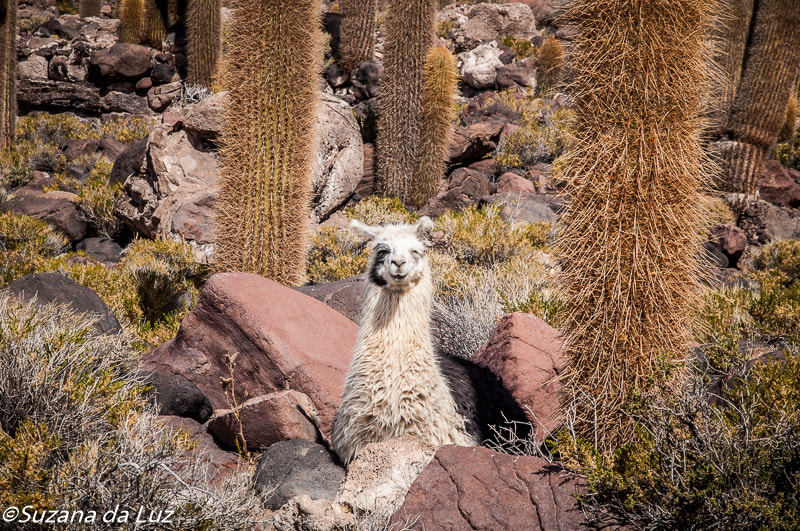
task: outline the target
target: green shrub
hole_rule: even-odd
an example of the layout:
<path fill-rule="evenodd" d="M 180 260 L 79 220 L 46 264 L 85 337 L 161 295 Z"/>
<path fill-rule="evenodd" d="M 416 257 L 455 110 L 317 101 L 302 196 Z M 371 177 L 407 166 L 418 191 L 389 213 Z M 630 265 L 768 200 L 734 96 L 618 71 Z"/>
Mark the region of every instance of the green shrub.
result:
<path fill-rule="evenodd" d="M 79 199 L 78 204 L 84 217 L 100 236 L 111 237 L 117 233 L 121 227 L 121 222 L 113 212 L 114 206 L 122 194 L 122 183 L 111 184 L 109 180 L 113 164 L 103 157 L 94 165 L 85 183 L 79 186 L 77 193 Z"/>
<path fill-rule="evenodd" d="M 71 114 L 53 114 L 41 113 L 33 115 L 28 115 L 19 119 L 17 125 L 17 136 L 19 140 L 26 140 L 38 144 L 51 144 L 57 146 L 67 139 L 96 139 L 101 137 L 95 127 L 82 121 Z"/>
<path fill-rule="evenodd" d="M 796 343 L 800 343 L 800 241 L 786 240 L 773 243 L 763 248 L 754 258 L 754 270 L 748 275 L 760 286 L 749 309 L 762 333 L 785 336 Z"/>
<path fill-rule="evenodd" d="M 418 217 L 407 210 L 399 199 L 374 195 L 364 198 L 355 205 L 345 210 L 345 215 L 350 219 L 355 219 L 369 225 L 377 224 L 382 222 L 389 223 L 402 223 L 415 221 Z"/>
<path fill-rule="evenodd" d="M 522 98 L 514 103 L 514 107 L 521 107 L 521 124 L 519 129 L 503 137 L 493 156 L 497 169 L 502 172 L 515 168 L 525 169 L 537 163 L 551 163 L 562 154 L 568 145 L 569 137 L 569 126 L 571 111 L 567 108 L 560 108 L 553 110 L 553 103 L 537 99 Z M 504 104 L 510 99 L 504 98 Z M 528 101 L 528 105 L 523 104 Z"/>
<path fill-rule="evenodd" d="M 512 36 L 508 36 L 501 39 L 502 44 L 510 48 L 514 52 L 516 60 L 521 60 L 525 58 L 533 56 L 537 53 L 537 49 L 529 39 L 517 39 Z"/>
<path fill-rule="evenodd" d="M 799 128 L 790 139 L 775 146 L 772 151 L 772 157 L 776 159 L 783 167 L 800 170 L 800 128 Z"/>
<path fill-rule="evenodd" d="M 14 279 L 28 273 L 39 272 L 48 265 L 52 265 L 52 259 L 67 250 L 69 246 L 69 241 L 63 233 L 54 229 L 51 225 L 31 217 L 9 213 L 0 213 L 0 285 L 8 284 Z"/>
<path fill-rule="evenodd" d="M 365 242 L 359 241 L 351 232 L 332 227 L 323 227 L 313 236 L 309 256 L 308 275 L 310 280 L 315 283 L 331 282 L 358 275 L 365 271 L 368 255 Z"/>
<path fill-rule="evenodd" d="M 541 248 L 547 243 L 549 233 L 552 227 L 549 222 L 529 223 L 506 222 L 500 215 L 500 210 L 496 205 L 483 208 L 472 207 L 459 212 L 448 212 L 438 219 L 437 227 L 445 233 L 447 252 L 455 256 L 458 262 L 487 266 L 499 263 L 515 255 L 528 253 Z"/>
<path fill-rule="evenodd" d="M 100 132 L 103 137 L 110 137 L 126 145 L 132 144 L 147 137 L 154 124 L 154 120 L 147 118 L 135 116 L 125 116 L 115 118 L 101 125 Z"/>
<path fill-rule="evenodd" d="M 800 357 L 787 352 L 785 361 L 743 369 L 741 383 L 725 388 L 720 398 L 712 397 L 706 389 L 707 373 L 697 367 L 686 387 L 672 399 L 652 399 L 652 405 L 637 415 L 639 425 L 632 440 L 610 455 L 600 454 L 589 441 L 572 438 L 565 429 L 557 435 L 554 449 L 565 462 L 586 475 L 589 492 L 583 498 L 584 505 L 601 524 L 622 523 L 645 529 L 795 529 L 800 513 L 797 497 L 800 478 Z"/>

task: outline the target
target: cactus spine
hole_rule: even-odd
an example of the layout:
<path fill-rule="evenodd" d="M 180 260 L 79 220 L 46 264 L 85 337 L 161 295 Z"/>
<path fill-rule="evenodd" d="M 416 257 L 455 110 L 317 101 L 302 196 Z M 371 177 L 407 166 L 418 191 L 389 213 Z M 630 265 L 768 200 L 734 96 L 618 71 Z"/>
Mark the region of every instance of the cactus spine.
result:
<path fill-rule="evenodd" d="M 305 277 L 312 163 L 315 146 L 315 132 L 322 51 L 320 0 L 296 0 L 289 2 L 278 0 L 237 0 L 231 25 L 230 47 L 226 52 L 223 77 L 223 85 L 229 97 L 222 133 L 220 193 L 217 210 L 215 252 L 217 270 L 254 272 L 286 284 L 301 284 Z"/>
<path fill-rule="evenodd" d="M 376 177 L 376 188 L 381 195 L 399 198 L 406 205 L 411 203 L 411 182 L 416 170 L 421 124 L 422 75 L 426 57 L 434 38 L 434 25 L 436 2 L 432 0 L 395 0 L 389 6 L 386 21 L 386 32 L 384 50 L 384 69 L 381 80 L 377 143 L 378 165 Z"/>
<path fill-rule="evenodd" d="M 340 10 L 342 17 L 340 33 L 340 51 L 342 71 L 349 73 L 361 63 L 372 59 L 374 55 L 376 26 L 376 8 L 377 0 L 340 0 Z"/>
<path fill-rule="evenodd" d="M 631 396 L 647 392 L 660 361 L 684 358 L 690 336 L 691 311 L 700 279 L 699 198 L 702 145 L 700 140 L 702 88 L 704 75 L 702 45 L 707 2 L 703 0 L 576 0 L 570 14 L 580 32 L 573 51 L 575 101 L 572 145 L 565 159 L 566 209 L 560 221 L 558 249 L 563 270 L 562 287 L 566 306 L 562 324 L 567 365 L 564 378 L 565 400 L 575 408 L 577 434 L 594 440 L 601 449 L 609 449 L 625 442 L 634 427 L 624 409 Z"/>
<path fill-rule="evenodd" d="M 187 52 L 188 66 L 188 81 L 190 85 L 211 86 L 216 70 L 222 44 L 221 11 L 221 0 L 192 0 L 188 7 L 187 18 L 188 48 Z"/>
<path fill-rule="evenodd" d="M 139 43 L 144 29 L 145 13 L 144 0 L 121 0 L 119 5 L 120 31 L 120 41 L 126 43 Z"/>
<path fill-rule="evenodd" d="M 79 13 L 80 18 L 92 17 L 99 17 L 101 13 L 102 4 L 102 0 L 80 0 Z"/>
<path fill-rule="evenodd" d="M 536 90 L 539 97 L 552 97 L 562 81 L 564 62 L 564 50 L 560 41 L 555 38 L 548 38 L 543 41 L 538 53 L 537 86 Z"/>
<path fill-rule="evenodd" d="M 739 0 L 731 4 L 721 3 L 723 10 L 737 9 L 745 13 L 751 13 L 746 37 L 742 40 L 738 33 L 733 45 L 745 46 L 744 51 L 735 53 L 742 56 L 741 74 L 726 72 L 728 78 L 739 79 L 726 114 L 724 123 L 711 147 L 722 168 L 717 185 L 721 190 L 753 196 L 757 193 L 760 175 L 769 150 L 776 141 L 779 132 L 785 121 L 787 107 L 800 73 L 800 11 L 796 0 L 766 0 L 741 4 Z M 723 24 L 737 14 L 726 11 L 722 18 Z M 738 69 L 738 65 L 722 62 L 722 68 Z"/>
<path fill-rule="evenodd" d="M 17 4 L 16 0 L 3 0 L 0 15 L 0 40 L 0 52 L 2 56 L 2 68 L 0 84 L 0 129 L 1 143 L 0 147 L 7 148 L 13 145 L 15 135 L 16 117 L 16 54 Z"/>
<path fill-rule="evenodd" d="M 146 43 L 156 48 L 161 48 L 163 42 L 166 36 L 166 31 L 168 15 L 168 7 L 167 0 L 146 0 L 145 13 L 145 25 L 144 29 L 145 33 L 141 37 L 141 41 Z"/>
<path fill-rule="evenodd" d="M 436 46 L 429 53 L 424 67 L 422 101 L 422 118 L 418 165 L 412 183 L 412 205 L 418 208 L 422 206 L 435 195 L 444 176 L 449 149 L 449 143 L 453 122 L 453 101 L 458 87 L 458 76 L 455 59 L 445 46 Z"/>

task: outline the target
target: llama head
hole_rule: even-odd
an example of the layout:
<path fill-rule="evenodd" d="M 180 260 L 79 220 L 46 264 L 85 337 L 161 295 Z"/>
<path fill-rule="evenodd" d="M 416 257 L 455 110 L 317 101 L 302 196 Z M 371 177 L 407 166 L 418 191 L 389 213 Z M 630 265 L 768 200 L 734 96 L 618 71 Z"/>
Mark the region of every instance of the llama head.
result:
<path fill-rule="evenodd" d="M 353 231 L 370 239 L 371 254 L 368 264 L 368 274 L 370 282 L 384 289 L 395 291 L 405 291 L 416 285 L 423 276 L 429 274 L 429 266 L 425 254 L 430 246 L 430 236 L 434 223 L 426 216 L 414 224 L 366 225 L 355 220 L 351 221 Z"/>

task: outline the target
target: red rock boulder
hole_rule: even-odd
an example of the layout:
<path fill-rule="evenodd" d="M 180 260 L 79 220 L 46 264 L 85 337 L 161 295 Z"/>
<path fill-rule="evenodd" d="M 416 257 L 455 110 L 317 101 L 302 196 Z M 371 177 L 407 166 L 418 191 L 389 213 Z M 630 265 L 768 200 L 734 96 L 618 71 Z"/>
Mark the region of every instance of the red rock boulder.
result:
<path fill-rule="evenodd" d="M 765 170 L 759 188 L 759 194 L 761 199 L 778 206 L 783 206 L 796 207 L 800 206 L 800 185 L 792 176 L 789 171 L 785 168 L 776 160 L 769 160 L 765 165 Z"/>
<path fill-rule="evenodd" d="M 243 273 L 221 273 L 210 277 L 196 306 L 183 321 L 176 337 L 156 348 L 145 357 L 145 370 L 155 370 L 180 375 L 192 382 L 206 395 L 215 409 L 229 409 L 232 403 L 226 392 L 235 394 L 237 403 L 242 404 L 250 398 L 290 389 L 306 393 L 319 413 L 321 430 L 327 436 L 330 432 L 334 415 L 339 405 L 348 368 L 358 331 L 357 325 L 325 304 L 258 275 Z M 232 371 L 229 361 L 234 356 Z"/>
<path fill-rule="evenodd" d="M 499 324 L 493 336 L 473 357 L 473 361 L 489 369 L 502 379 L 504 385 L 525 410 L 536 431 L 536 439 L 540 441 L 560 425 L 557 415 L 560 385 L 557 380 L 563 366 L 561 355 L 561 343 L 558 332 L 536 316 L 523 313 L 514 313 L 505 316 Z"/>
<path fill-rule="evenodd" d="M 392 528 L 401 528 L 408 523 L 414 528 L 429 531 L 448 530 L 497 530 L 502 529 L 535 531 L 580 529 L 585 520 L 574 495 L 585 492 L 584 483 L 575 476 L 567 475 L 563 469 L 540 458 L 529 456 L 513 456 L 478 447 L 444 446 L 437 451 L 433 460 L 411 486 L 403 504 L 392 517 Z"/>

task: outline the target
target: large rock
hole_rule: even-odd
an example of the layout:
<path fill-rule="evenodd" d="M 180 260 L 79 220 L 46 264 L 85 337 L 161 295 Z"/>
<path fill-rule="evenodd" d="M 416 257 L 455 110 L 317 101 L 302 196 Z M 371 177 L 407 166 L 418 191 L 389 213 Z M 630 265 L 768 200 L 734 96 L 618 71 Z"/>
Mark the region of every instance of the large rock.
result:
<path fill-rule="evenodd" d="M 451 137 L 449 160 L 450 164 L 459 164 L 480 159 L 495 150 L 505 124 L 501 121 L 487 121 L 472 124 L 466 127 L 456 126 Z"/>
<path fill-rule="evenodd" d="M 237 353 L 233 368 L 236 400 L 240 404 L 250 398 L 288 389 L 297 390 L 309 396 L 320 415 L 321 431 L 328 437 L 338 407 L 358 331 L 357 325 L 322 303 L 275 282 L 253 274 L 237 273 L 224 273 L 212 276 L 207 283 L 196 306 L 184 319 L 176 337 L 145 356 L 145 368 L 178 374 L 195 383 L 218 410 L 231 407 L 221 380 L 231 378 L 231 370 L 225 356 Z"/>
<path fill-rule="evenodd" d="M 333 96 L 323 93 L 319 113 L 318 146 L 313 165 L 312 177 L 314 196 L 312 202 L 312 218 L 316 223 L 324 220 L 353 194 L 362 177 L 364 160 L 362 139 L 359 126 L 348 104 Z"/>
<path fill-rule="evenodd" d="M 68 139 L 62 142 L 59 147 L 62 151 L 67 159 L 72 159 L 78 157 L 79 155 L 100 154 L 112 162 L 126 149 L 126 146 L 113 138 L 108 137 L 101 139 Z"/>
<path fill-rule="evenodd" d="M 209 244 L 213 242 L 213 223 L 217 194 L 209 193 L 191 198 L 182 204 L 175 212 L 172 219 L 171 232 L 178 235 L 187 240 L 191 240 L 198 244 Z"/>
<path fill-rule="evenodd" d="M 112 171 L 112 181 L 121 178 L 130 171 L 123 185 L 123 194 L 117 202 L 114 211 L 121 220 L 133 230 L 150 238 L 170 234 L 174 216 L 181 206 L 192 201 L 198 201 L 216 188 L 218 180 L 218 162 L 213 154 L 196 149 L 184 130 L 176 130 L 166 123 L 153 128 L 146 143 L 144 164 L 138 165 L 142 149 L 141 143 L 123 153 Z"/>
<path fill-rule="evenodd" d="M 222 91 L 205 98 L 196 104 L 188 107 L 184 110 L 182 119 L 183 125 L 189 134 L 201 139 L 216 139 L 222 128 L 223 119 L 225 106 L 227 101 L 227 92 Z"/>
<path fill-rule="evenodd" d="M 88 226 L 77 204 L 73 201 L 66 198 L 48 196 L 18 195 L 0 205 L 0 211 L 9 212 L 30 216 L 45 221 L 61 231 L 72 241 L 78 241 L 84 238 L 88 231 Z"/>
<path fill-rule="evenodd" d="M 484 196 L 490 193 L 488 176 L 484 173 L 470 168 L 457 168 L 442 185 L 436 196 L 420 209 L 419 214 L 434 216 L 442 215 L 446 210 L 461 209 L 474 205 Z"/>
<path fill-rule="evenodd" d="M 267 508 L 278 509 L 292 498 L 304 494 L 315 500 L 332 500 L 345 476 L 345 471 L 334 454 L 324 446 L 306 440 L 298 439 L 279 442 L 269 447 L 262 455 L 254 478 L 254 482 L 258 490 L 268 494 L 265 501 Z"/>
<path fill-rule="evenodd" d="M 253 398 L 239 405 L 236 411 L 229 409 L 217 411 L 213 419 L 209 420 L 208 431 L 213 434 L 223 447 L 234 450 L 245 445 L 248 451 L 260 451 L 278 442 L 293 439 L 303 439 L 318 443 L 322 442 L 318 429 L 319 419 L 316 410 L 311 401 L 305 394 L 289 390 Z"/>
<path fill-rule="evenodd" d="M 76 250 L 85 252 L 90 257 L 102 263 L 118 263 L 121 259 L 122 247 L 112 239 L 103 237 L 95 237 L 93 238 L 87 238 L 79 242 L 76 246 Z"/>
<path fill-rule="evenodd" d="M 562 468 L 536 457 L 506 455 L 485 448 L 446 446 L 438 450 L 433 460 L 413 484 L 402 505 L 392 518 L 392 524 L 400 528 L 405 525 L 428 531 L 448 530 L 483 530 L 570 531 L 584 527 L 584 515 L 574 495 L 586 493 L 583 481 L 574 476 L 567 476 Z"/>
<path fill-rule="evenodd" d="M 562 370 L 561 345 L 558 332 L 536 316 L 523 313 L 515 313 L 504 316 L 491 339 L 473 356 L 472 361 L 489 369 L 501 379 L 505 387 L 525 410 L 535 430 L 536 439 L 540 441 L 560 425 L 558 418 L 560 384 L 557 379 Z"/>
<path fill-rule="evenodd" d="M 134 114 L 150 114 L 145 99 L 133 94 L 125 94 L 115 91 L 111 91 L 101 96 L 100 90 L 94 85 L 83 82 L 71 82 L 23 78 L 19 80 L 17 91 L 17 101 L 21 112 L 27 112 L 37 109 L 53 110 L 74 112 L 78 111 L 92 115 L 107 113 L 124 112 Z"/>
<path fill-rule="evenodd" d="M 144 166 L 148 143 L 148 139 L 146 138 L 133 143 L 120 153 L 115 160 L 110 177 L 110 184 L 118 183 L 123 184 L 128 178 L 137 173 L 144 173 L 146 170 L 146 166 Z"/>
<path fill-rule="evenodd" d="M 789 240 L 800 240 L 800 210 L 788 207 L 781 207 L 761 200 L 757 200 L 750 203 L 744 211 L 739 220 L 738 225 L 746 233 L 748 242 L 755 244 L 766 244 L 774 241 Z"/>
<path fill-rule="evenodd" d="M 498 183 L 497 194 L 481 198 L 481 204 L 496 204 L 502 207 L 500 214 L 505 221 L 513 221 L 534 223 L 544 221 L 556 224 L 558 217 L 558 213 L 561 206 L 560 202 L 552 196 L 524 191 L 503 191 L 504 186 Z"/>
<path fill-rule="evenodd" d="M 495 41 L 480 45 L 470 51 L 459 53 L 460 69 L 463 82 L 476 89 L 486 89 L 494 87 L 498 69 L 504 65 L 500 59 L 503 52 Z M 483 4 L 486 5 L 495 5 L 493 4 Z"/>
<path fill-rule="evenodd" d="M 388 519 L 401 506 L 410 487 L 422 471 L 426 468 L 433 458 L 436 448 L 414 436 L 406 435 L 388 441 L 368 444 L 359 453 L 357 458 L 348 465 L 346 478 L 333 502 L 349 507 L 355 514 L 367 514 Z"/>
<path fill-rule="evenodd" d="M 147 93 L 147 102 L 151 110 L 161 113 L 175 101 L 180 98 L 183 87 L 182 82 L 178 81 L 172 83 L 151 87 Z"/>
<path fill-rule="evenodd" d="M 106 305 L 94 291 L 79 284 L 66 276 L 55 273 L 35 273 L 20 277 L 9 284 L 7 288 L 10 293 L 24 300 L 30 301 L 35 299 L 37 304 L 42 305 L 51 303 L 67 305 L 76 312 L 90 314 L 98 319 L 93 328 L 100 333 L 120 333 L 122 329 L 119 323 Z"/>
<path fill-rule="evenodd" d="M 151 53 L 148 47 L 134 44 L 118 43 L 106 49 L 99 49 L 91 55 L 90 65 L 99 77 L 109 80 L 136 80 L 148 74 L 151 66 Z"/>
<path fill-rule="evenodd" d="M 355 323 L 359 323 L 362 311 L 366 278 L 365 274 L 328 283 L 294 287 L 294 289 L 324 303 L 345 316 Z"/>
<path fill-rule="evenodd" d="M 710 249 L 714 255 L 722 254 L 725 260 L 721 267 L 735 267 L 746 249 L 747 245 L 747 238 L 745 232 L 734 224 L 726 224 L 711 228 L 711 233 L 713 240 L 708 243 L 712 246 Z"/>
<path fill-rule="evenodd" d="M 33 54 L 27 60 L 21 61 L 17 64 L 17 75 L 19 79 L 42 80 L 48 80 L 49 63 L 47 58 L 40 55 Z"/>
<path fill-rule="evenodd" d="M 350 79 L 352 86 L 351 92 L 359 99 L 366 99 L 378 96 L 379 82 L 383 67 L 379 61 L 375 60 L 362 62 L 352 73 Z"/>
<path fill-rule="evenodd" d="M 536 76 L 536 58 L 529 57 L 520 61 L 505 65 L 497 69 L 495 84 L 500 88 L 512 88 L 517 86 L 535 89 L 537 85 Z"/>
<path fill-rule="evenodd" d="M 761 179 L 759 189 L 759 196 L 763 200 L 778 206 L 800 207 L 800 183 L 795 180 L 790 173 L 790 170 L 785 169 L 777 160 L 770 160 L 766 162 L 764 174 Z M 800 179 L 800 172 L 795 172 Z"/>
<path fill-rule="evenodd" d="M 437 16 L 437 24 L 444 22 L 449 26 L 448 36 L 454 44 L 457 51 L 470 50 L 483 43 L 509 36 L 522 40 L 528 40 L 537 35 L 535 19 L 531 10 L 527 5 L 520 3 L 497 4 L 491 3 L 480 3 L 473 6 L 458 4 L 452 4 L 442 9 Z"/>
<path fill-rule="evenodd" d="M 179 376 L 153 371 L 144 373 L 145 381 L 151 387 L 142 394 L 157 404 L 159 408 L 159 414 L 191 418 L 202 424 L 206 422 L 212 415 L 213 409 L 210 403 L 203 393 L 194 384 Z"/>

